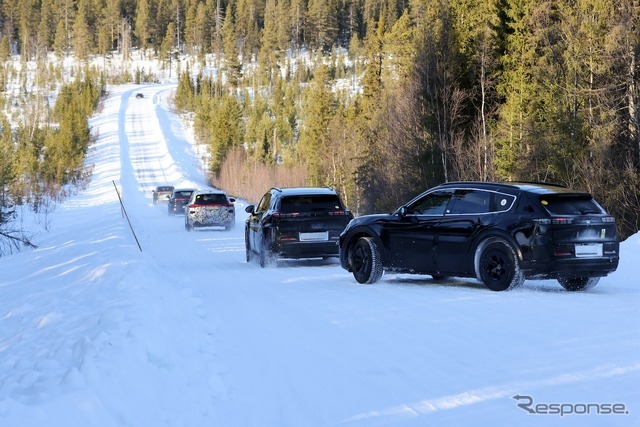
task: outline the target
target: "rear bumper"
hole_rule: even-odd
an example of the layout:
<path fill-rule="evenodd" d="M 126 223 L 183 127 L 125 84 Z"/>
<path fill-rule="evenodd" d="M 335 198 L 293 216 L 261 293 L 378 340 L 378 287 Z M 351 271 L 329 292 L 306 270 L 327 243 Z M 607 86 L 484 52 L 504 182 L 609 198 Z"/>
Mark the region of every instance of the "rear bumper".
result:
<path fill-rule="evenodd" d="M 619 262 L 619 257 L 605 257 L 601 258 L 589 258 L 579 259 L 575 258 L 563 259 L 557 259 L 547 262 L 532 262 L 522 266 L 522 269 L 527 279 L 553 279 L 571 277 L 603 277 L 613 272 L 617 269 Z"/>
<path fill-rule="evenodd" d="M 328 240 L 330 241 L 312 242 L 280 242 L 274 245 L 272 250 L 279 258 L 304 258 L 327 257 L 337 257 L 339 253 L 339 249 L 336 240 Z"/>

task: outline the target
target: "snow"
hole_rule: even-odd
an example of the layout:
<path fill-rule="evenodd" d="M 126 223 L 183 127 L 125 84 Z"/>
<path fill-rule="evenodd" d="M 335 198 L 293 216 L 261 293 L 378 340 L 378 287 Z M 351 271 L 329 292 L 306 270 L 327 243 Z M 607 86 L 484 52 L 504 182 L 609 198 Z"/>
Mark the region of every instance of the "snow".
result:
<path fill-rule="evenodd" d="M 182 216 L 169 217 L 163 205 L 152 205 L 151 189 L 166 182 L 177 187 L 206 186 L 199 147 L 195 146 L 191 132 L 172 111 L 168 100 L 175 84 L 115 86 L 91 125 L 97 139 L 87 160 L 95 165 L 90 185 L 49 214 L 48 229 L 35 237 L 38 248 L 0 258 L 0 427 L 174 426 L 307 427 L 532 425 L 640 426 L 640 292 L 636 276 L 640 259 L 640 236 L 636 234 L 622 243 L 620 268 L 591 291 L 571 294 L 552 281 L 528 281 L 516 291 L 493 293 L 473 280 L 432 281 L 429 277 L 387 274 L 376 285 L 360 285 L 333 260 L 281 261 L 276 267 L 261 269 L 257 262 L 245 263 L 243 228 L 246 202 L 236 202 L 237 226 L 231 231 L 208 229 L 185 232 Z M 624 404 L 624 414 L 581 414 L 531 414 L 517 404 L 516 395 L 529 396 L 538 404 L 564 404 L 579 411 L 581 404 Z M 120 191 L 135 237 L 121 210 L 116 189 Z M 266 190 L 269 183 L 254 183 Z"/>

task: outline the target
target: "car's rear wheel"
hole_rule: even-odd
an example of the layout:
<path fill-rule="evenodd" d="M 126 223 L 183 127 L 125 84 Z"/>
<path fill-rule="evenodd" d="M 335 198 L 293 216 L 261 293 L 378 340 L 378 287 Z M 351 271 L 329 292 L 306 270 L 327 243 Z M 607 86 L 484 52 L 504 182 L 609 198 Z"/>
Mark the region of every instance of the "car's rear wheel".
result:
<path fill-rule="evenodd" d="M 269 266 L 273 263 L 274 259 L 274 256 L 272 252 L 268 247 L 266 242 L 264 241 L 263 240 L 259 253 L 259 262 L 261 267 L 264 268 Z"/>
<path fill-rule="evenodd" d="M 253 253 L 250 246 L 249 239 L 247 235 L 245 235 L 245 244 L 246 258 L 246 262 L 249 263 L 253 258 Z"/>
<path fill-rule="evenodd" d="M 190 232 L 191 230 L 192 232 L 192 228 L 193 228 L 191 224 L 187 221 L 185 223 L 185 227 L 186 231 Z"/>
<path fill-rule="evenodd" d="M 594 287 L 598 284 L 600 277 L 572 277 L 570 278 L 559 278 L 558 281 L 563 288 L 569 291 L 580 291 L 592 289 Z"/>
<path fill-rule="evenodd" d="M 515 251 L 511 245 L 505 240 L 501 238 L 489 238 L 481 243 L 477 248 L 474 259 L 475 270 L 477 279 L 485 285 L 488 289 L 495 291 L 503 291 L 511 289 L 521 285 L 524 281 L 524 276 L 520 269 L 518 259 Z"/>
<path fill-rule="evenodd" d="M 380 279 L 383 273 L 383 269 L 379 250 L 372 237 L 360 237 L 355 243 L 351 251 L 351 266 L 354 277 L 360 284 L 370 284 L 374 283 Z"/>

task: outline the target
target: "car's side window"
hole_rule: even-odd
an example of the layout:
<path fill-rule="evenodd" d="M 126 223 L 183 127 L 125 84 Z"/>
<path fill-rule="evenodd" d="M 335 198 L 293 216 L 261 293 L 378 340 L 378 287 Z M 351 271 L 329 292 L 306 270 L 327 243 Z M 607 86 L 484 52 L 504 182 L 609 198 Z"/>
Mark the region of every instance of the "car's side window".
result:
<path fill-rule="evenodd" d="M 455 192 L 452 202 L 452 204 L 446 213 L 449 214 L 482 214 L 490 212 L 491 200 L 492 193 L 487 191 L 468 189 L 460 189 Z"/>
<path fill-rule="evenodd" d="M 515 202 L 516 197 L 512 195 L 504 194 L 500 193 L 496 193 L 495 196 L 494 207 L 491 211 L 499 212 L 503 212 L 508 211 L 512 207 Z"/>
<path fill-rule="evenodd" d="M 263 213 L 267 211 L 270 205 L 271 197 L 271 193 L 267 192 L 263 197 L 259 203 L 256 209 L 256 213 Z"/>
<path fill-rule="evenodd" d="M 452 191 L 435 191 L 426 195 L 411 205 L 407 209 L 407 213 L 415 215 L 443 215 L 450 200 L 452 195 Z"/>

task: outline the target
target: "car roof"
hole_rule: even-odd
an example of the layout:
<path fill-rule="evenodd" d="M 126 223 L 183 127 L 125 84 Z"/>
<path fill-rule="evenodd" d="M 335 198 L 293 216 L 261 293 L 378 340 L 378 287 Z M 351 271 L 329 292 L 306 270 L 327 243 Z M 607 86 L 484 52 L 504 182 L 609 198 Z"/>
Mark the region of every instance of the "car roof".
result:
<path fill-rule="evenodd" d="M 194 194 L 221 194 L 226 195 L 226 192 L 222 191 L 224 190 L 214 189 L 196 189 L 198 190 L 194 190 Z"/>
<path fill-rule="evenodd" d="M 583 194 L 588 195 L 588 193 L 571 189 L 557 184 L 538 182 L 512 181 L 504 182 L 492 182 L 470 181 L 459 181 L 441 184 L 437 187 L 475 188 L 495 190 L 513 190 L 515 189 L 540 195 L 559 194 Z"/>
<path fill-rule="evenodd" d="M 337 193 L 332 188 L 326 187 L 293 187 L 281 188 L 273 187 L 272 190 L 285 196 L 306 195 L 334 195 Z"/>

